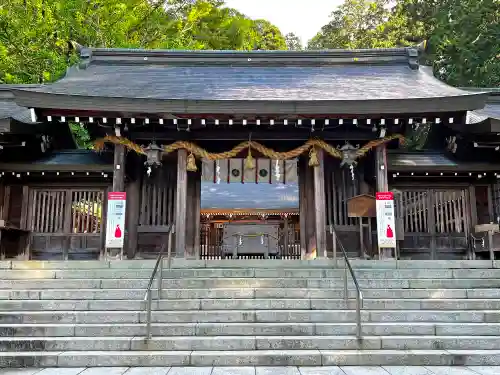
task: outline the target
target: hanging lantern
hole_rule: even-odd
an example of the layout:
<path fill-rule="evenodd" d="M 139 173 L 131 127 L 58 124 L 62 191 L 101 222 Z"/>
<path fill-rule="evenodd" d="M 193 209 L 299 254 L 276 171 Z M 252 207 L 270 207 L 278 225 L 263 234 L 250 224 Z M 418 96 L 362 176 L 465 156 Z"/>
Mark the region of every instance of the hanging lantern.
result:
<path fill-rule="evenodd" d="M 357 163 L 356 159 L 358 158 L 358 155 L 357 155 L 359 148 L 354 146 L 347 142 L 345 145 L 340 148 L 340 150 L 342 153 L 342 157 L 341 166 L 355 166 Z"/>
<path fill-rule="evenodd" d="M 163 150 L 154 142 L 152 142 L 144 149 L 146 156 L 146 158 L 145 165 L 150 166 L 157 166 L 161 165 L 161 162 Z"/>

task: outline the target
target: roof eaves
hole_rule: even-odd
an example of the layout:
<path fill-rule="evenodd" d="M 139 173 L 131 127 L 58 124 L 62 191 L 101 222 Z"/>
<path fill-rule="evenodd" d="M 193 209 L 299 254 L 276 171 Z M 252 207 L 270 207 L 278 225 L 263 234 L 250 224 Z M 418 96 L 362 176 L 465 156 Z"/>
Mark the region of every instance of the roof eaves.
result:
<path fill-rule="evenodd" d="M 450 97 L 417 98 L 409 99 L 371 99 L 361 102 L 357 100 L 292 100 L 288 101 L 268 100 L 233 100 L 229 101 L 207 100 L 129 98 L 106 97 L 100 98 L 97 102 L 95 97 L 46 93 L 27 90 L 15 90 L 16 101 L 22 105 L 44 108 L 53 108 L 53 103 L 57 103 L 57 108 L 85 111 L 87 110 L 113 112 L 134 113 L 180 113 L 184 114 L 203 113 L 225 113 L 231 111 L 249 114 L 305 114 L 328 113 L 334 105 L 337 112 L 346 114 L 419 113 L 465 111 L 484 107 L 485 97 L 483 93 L 472 93 Z"/>

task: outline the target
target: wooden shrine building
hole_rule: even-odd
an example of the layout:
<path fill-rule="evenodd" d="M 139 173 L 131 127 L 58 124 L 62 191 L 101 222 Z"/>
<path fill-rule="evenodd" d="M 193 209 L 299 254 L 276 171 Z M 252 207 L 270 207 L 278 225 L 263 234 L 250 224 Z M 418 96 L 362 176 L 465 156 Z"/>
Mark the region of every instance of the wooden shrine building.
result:
<path fill-rule="evenodd" d="M 447 259 L 473 257 L 484 234 L 477 233 L 477 225 L 500 222 L 500 190 L 496 181 L 500 168 L 500 105 L 494 93 L 453 88 L 434 78 L 430 69 L 419 64 L 420 47 L 372 50 L 290 51 L 178 51 L 77 48 L 81 60 L 58 81 L 46 85 L 0 86 L 0 244 L 2 258 L 57 259 L 96 259 L 103 255 L 107 192 L 127 191 L 125 253 L 128 258 L 153 256 L 160 248 L 170 224 L 175 224 L 175 253 L 177 257 L 204 258 L 263 256 L 294 258 L 331 256 L 337 236 L 353 256 L 377 256 L 376 219 L 353 214 L 350 204 L 360 195 L 368 203 L 377 192 L 394 191 L 396 206 L 398 257 L 418 259 Z M 296 186 L 297 207 L 239 205 L 235 207 L 202 208 L 202 184 L 243 184 L 247 186 Z M 78 149 L 70 126 L 86 130 L 94 149 Z M 250 246 L 242 246 L 242 233 Z M 247 201 L 258 199 L 248 194 Z"/>

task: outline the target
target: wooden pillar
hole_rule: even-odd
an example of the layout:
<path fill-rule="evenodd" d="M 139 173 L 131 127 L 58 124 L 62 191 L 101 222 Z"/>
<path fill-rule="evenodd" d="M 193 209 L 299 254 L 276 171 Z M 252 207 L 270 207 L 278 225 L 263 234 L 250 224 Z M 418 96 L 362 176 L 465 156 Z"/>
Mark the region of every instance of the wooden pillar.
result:
<path fill-rule="evenodd" d="M 181 148 L 177 153 L 177 180 L 176 197 L 175 234 L 175 253 L 177 257 L 184 257 L 186 248 L 186 239 L 187 201 L 187 186 L 188 182 L 187 177 L 187 151 Z"/>
<path fill-rule="evenodd" d="M 113 183 L 112 188 L 114 192 L 123 192 L 125 189 L 125 147 L 122 145 L 115 145 L 114 152 L 114 160 L 113 179 Z"/>
<path fill-rule="evenodd" d="M 385 145 L 381 145 L 376 148 L 375 153 L 376 184 L 376 192 L 387 192 L 389 189 L 388 184 L 387 161 L 387 150 Z M 387 248 L 388 249 L 379 249 L 379 256 L 383 258 L 392 258 L 391 249 Z"/>
<path fill-rule="evenodd" d="M 376 180 L 376 192 L 387 192 L 389 189 L 388 184 L 387 161 L 387 150 L 385 145 L 381 145 L 376 148 L 375 153 L 375 158 Z"/>
<path fill-rule="evenodd" d="M 138 230 L 140 211 L 141 178 L 138 175 L 134 180 L 130 182 L 127 187 L 127 208 L 126 212 L 127 226 L 128 230 L 126 254 L 128 259 L 132 259 L 136 256 L 138 241 Z"/>
<path fill-rule="evenodd" d="M 125 192 L 125 149 L 124 145 L 114 145 L 114 166 L 113 171 L 112 192 Z M 109 249 L 104 253 L 113 256 L 117 255 L 117 251 L 119 251 L 120 257 L 123 253 L 123 248 L 118 249 Z M 103 228 L 106 234 L 107 227 Z M 128 230 L 127 226 L 124 230 Z"/>
<path fill-rule="evenodd" d="M 303 162 L 303 158 L 300 158 L 298 162 L 298 171 L 299 193 L 299 216 L 300 238 L 301 254 L 301 258 L 304 258 L 307 251 L 306 232 L 306 217 L 307 215 L 305 181 L 306 174 L 305 169 L 305 163 Z"/>
<path fill-rule="evenodd" d="M 284 216 L 284 230 L 283 228 L 284 236 L 284 254 L 281 254 L 287 256 L 290 254 L 289 249 L 289 221 L 288 216 L 286 213 Z"/>
<path fill-rule="evenodd" d="M 196 197 L 197 181 L 199 178 L 199 174 L 196 172 L 188 172 L 187 175 L 187 190 L 186 213 L 186 258 L 195 258 L 196 256 L 195 244 L 196 232 Z"/>
<path fill-rule="evenodd" d="M 428 213 L 428 226 L 431 237 L 430 244 L 431 249 L 430 250 L 430 257 L 432 260 L 436 259 L 436 219 L 435 214 L 436 198 L 435 189 L 430 189 L 428 193 L 428 208 L 429 206 Z"/>
<path fill-rule="evenodd" d="M 326 206 L 325 185 L 324 162 L 324 153 L 322 149 L 317 150 L 317 154 L 320 165 L 313 168 L 314 178 L 314 196 L 315 218 L 315 230 L 317 254 L 318 257 L 327 257 L 326 236 Z"/>
<path fill-rule="evenodd" d="M 201 258 L 200 257 L 201 251 L 200 243 L 201 231 L 201 165 L 200 167 L 200 171 L 197 175 L 195 182 L 195 186 L 194 193 L 195 191 L 194 202 L 194 252 L 197 259 Z"/>
<path fill-rule="evenodd" d="M 317 248 L 315 232 L 315 217 L 314 186 L 314 174 L 313 167 L 308 166 L 308 160 L 304 159 L 303 161 L 305 165 L 304 170 L 305 198 L 306 213 L 305 218 L 305 229 L 306 244 L 307 254 L 311 254 L 314 248 L 318 249 Z"/>

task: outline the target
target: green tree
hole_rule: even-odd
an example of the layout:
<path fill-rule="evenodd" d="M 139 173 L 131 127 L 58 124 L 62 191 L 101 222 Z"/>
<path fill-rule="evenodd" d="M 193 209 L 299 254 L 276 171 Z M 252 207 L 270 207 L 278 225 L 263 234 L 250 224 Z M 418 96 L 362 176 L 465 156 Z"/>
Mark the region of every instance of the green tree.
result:
<path fill-rule="evenodd" d="M 432 65 L 436 76 L 452 85 L 461 86 L 495 87 L 500 86 L 500 6 L 497 0 L 398 0 L 393 4 L 383 0 L 347 0 L 332 13 L 330 22 L 322 27 L 320 31 L 308 44 L 308 49 L 361 48 L 395 47 L 413 45 L 428 39 L 428 51 L 423 61 Z"/>
<path fill-rule="evenodd" d="M 73 40 L 83 45 L 99 47 L 139 47 L 144 46 L 153 47 L 158 45 L 166 39 L 164 35 L 171 35 L 176 26 L 174 20 L 169 18 L 161 6 L 161 2 L 151 2 L 144 0 L 113 1 L 109 0 L 5 0 L 0 7 L 0 83 L 36 83 L 56 80 L 72 61 L 68 53 L 68 41 Z"/>
<path fill-rule="evenodd" d="M 279 29 L 265 20 L 252 20 L 235 10 L 224 6 L 223 1 L 216 0 L 13 0 L 2 0 L 0 7 L 0 83 L 38 83 L 55 81 L 64 74 L 68 66 L 76 62 L 77 58 L 69 42 L 74 41 L 84 46 L 99 47 L 186 49 L 228 49 L 241 50 L 264 49 L 286 49 L 285 40 Z M 87 131 L 76 124 L 69 125 L 80 147 L 89 147 L 89 139 Z"/>
<path fill-rule="evenodd" d="M 279 29 L 268 21 L 260 19 L 253 21 L 253 25 L 254 35 L 256 36 L 253 49 L 258 50 L 285 50 L 287 49 L 285 38 Z"/>
<path fill-rule="evenodd" d="M 387 22 L 391 16 L 391 12 L 388 0 L 347 0 L 332 13 L 330 22 L 322 27 L 319 33 L 312 38 L 308 44 L 308 49 L 331 49 L 340 48 L 347 49 L 370 48 L 384 48 L 391 47 L 400 42 L 402 38 L 394 22 Z"/>
<path fill-rule="evenodd" d="M 286 45 L 288 50 L 292 50 L 296 51 L 304 49 L 303 48 L 301 39 L 295 34 L 293 33 L 289 33 L 285 35 L 285 37 Z"/>
<path fill-rule="evenodd" d="M 264 20 L 252 20 L 235 10 L 224 6 L 223 2 L 218 0 L 102 0 L 4 0 L 0 6 L 0 83 L 33 83 L 48 82 L 58 79 L 75 59 L 68 47 L 68 41 L 75 41 L 84 46 L 99 47 L 109 47 L 187 49 L 230 49 L 241 50 L 264 49 L 286 49 L 285 39 L 277 27 Z"/>
<path fill-rule="evenodd" d="M 396 12 L 409 21 L 409 25 L 418 32 L 421 37 L 429 40 L 428 60 L 433 64 L 435 74 L 440 78 L 453 85 L 460 86 L 500 87 L 500 5 L 497 0 L 401 0 Z"/>

